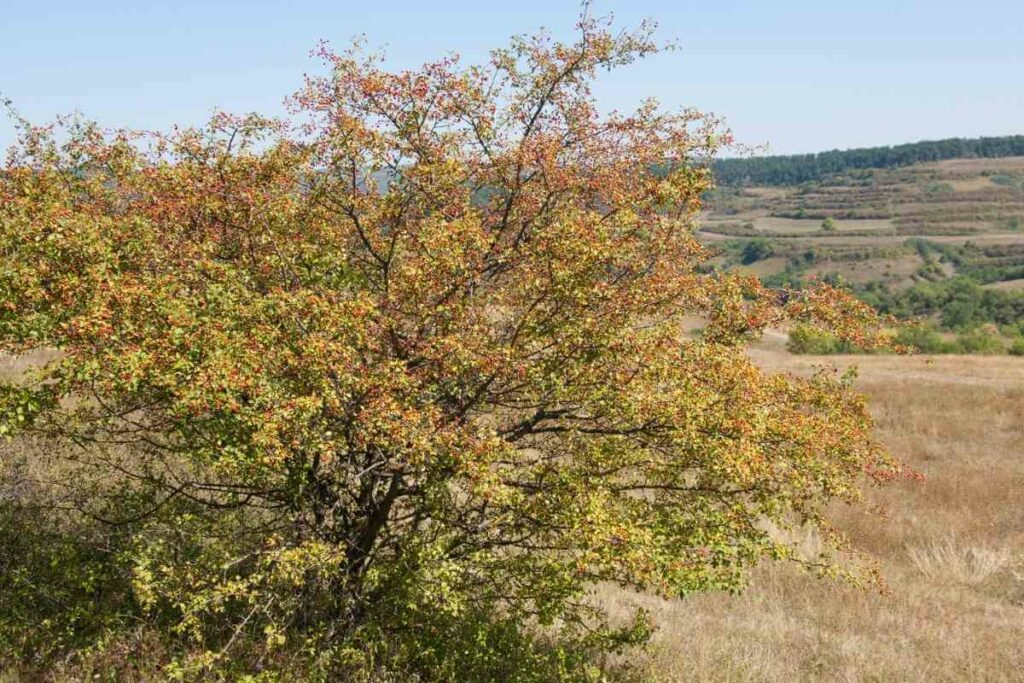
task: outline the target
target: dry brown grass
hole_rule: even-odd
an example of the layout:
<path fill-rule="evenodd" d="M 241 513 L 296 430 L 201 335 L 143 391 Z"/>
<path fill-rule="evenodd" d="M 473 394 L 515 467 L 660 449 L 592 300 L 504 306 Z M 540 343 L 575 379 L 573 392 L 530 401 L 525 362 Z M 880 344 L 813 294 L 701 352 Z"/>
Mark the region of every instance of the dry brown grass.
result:
<path fill-rule="evenodd" d="M 792 357 L 780 352 L 760 351 L 755 356 L 765 366 L 805 373 L 815 364 L 859 365 L 859 384 L 872 400 L 879 435 L 896 454 L 928 477 L 924 484 L 908 482 L 870 492 L 870 499 L 888 512 L 885 519 L 848 509 L 836 509 L 836 518 L 855 543 L 878 558 L 891 592 L 883 595 L 822 581 L 784 566 L 765 566 L 757 571 L 751 588 L 741 596 L 714 594 L 667 602 L 651 597 L 606 590 L 601 597 L 623 612 L 637 604 L 650 609 L 661 628 L 645 665 L 666 681 L 1024 681 L 1024 359 L 941 356 L 932 362 L 917 357 L 831 358 Z"/>
<path fill-rule="evenodd" d="M 1024 289 L 1024 278 L 1020 279 L 1008 280 L 985 285 L 983 287 L 998 290 L 1020 290 Z"/>
<path fill-rule="evenodd" d="M 788 263 L 788 259 L 781 257 L 773 257 L 761 260 L 749 265 L 740 265 L 733 268 L 734 272 L 740 273 L 746 275 L 754 275 L 760 277 L 764 277 L 778 273 L 783 271 Z"/>
<path fill-rule="evenodd" d="M 945 181 L 957 192 L 969 192 L 978 190 L 991 188 L 993 184 L 989 177 L 982 176 L 978 176 L 962 180 L 953 180 Z"/>
<path fill-rule="evenodd" d="M 1011 171 L 1024 169 L 1024 157 L 1003 157 L 1001 158 L 972 158 L 952 159 L 920 165 L 920 168 L 929 170 L 934 169 L 949 173 L 979 173 L 983 171 Z"/>
<path fill-rule="evenodd" d="M 838 273 L 849 283 L 865 284 L 874 281 L 881 281 L 893 286 L 906 286 L 912 283 L 912 277 L 924 262 L 916 253 L 907 255 L 884 259 L 871 259 L 860 261 L 837 261 L 827 260 L 817 263 L 807 271 L 809 275 L 822 276 L 831 273 Z"/>

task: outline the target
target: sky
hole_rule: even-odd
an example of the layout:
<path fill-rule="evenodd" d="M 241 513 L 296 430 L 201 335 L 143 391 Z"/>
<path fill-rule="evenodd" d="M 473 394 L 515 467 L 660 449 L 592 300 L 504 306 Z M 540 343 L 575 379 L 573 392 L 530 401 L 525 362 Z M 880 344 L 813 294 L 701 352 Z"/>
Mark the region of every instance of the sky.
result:
<path fill-rule="evenodd" d="M 928 139 L 1024 133 L 1024 0 L 786 2 L 718 0 L 593 0 L 593 15 L 612 14 L 625 27 L 649 17 L 659 23 L 658 37 L 676 41 L 680 48 L 603 76 L 595 91 L 602 109 L 628 109 L 651 95 L 668 108 L 692 106 L 724 117 L 739 141 L 779 154 L 891 144 Z M 300 87 L 304 73 L 323 71 L 309 53 L 321 38 L 340 48 L 362 34 L 370 46 L 385 48 L 392 68 L 411 68 L 455 51 L 467 63 L 486 61 L 489 49 L 505 44 L 510 36 L 546 27 L 557 36 L 571 38 L 580 3 L 570 0 L 455 1 L 451 0 L 391 0 L 264 2 L 1 0 L 0 5 L 0 93 L 33 123 L 44 123 L 59 114 L 79 111 L 105 126 L 153 129 L 204 122 L 213 110 L 282 114 L 284 98 Z M 0 146 L 6 147 L 16 136 L 10 121 L 0 118 Z"/>

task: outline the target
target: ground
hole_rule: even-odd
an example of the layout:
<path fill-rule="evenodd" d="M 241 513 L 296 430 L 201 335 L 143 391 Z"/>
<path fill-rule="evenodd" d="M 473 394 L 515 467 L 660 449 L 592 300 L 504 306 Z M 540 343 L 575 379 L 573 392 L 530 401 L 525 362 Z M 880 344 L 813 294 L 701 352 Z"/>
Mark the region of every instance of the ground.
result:
<path fill-rule="evenodd" d="M 601 597 L 623 613 L 638 603 L 651 611 L 660 628 L 652 652 L 638 665 L 651 667 L 665 681 L 1024 681 L 1024 455 L 1024 359 L 974 356 L 910 357 L 795 357 L 773 348 L 755 351 L 759 363 L 774 370 L 803 373 L 818 365 L 859 366 L 858 385 L 869 395 L 880 438 L 893 452 L 926 476 L 924 484 L 910 481 L 870 492 L 871 501 L 885 511 L 884 518 L 839 508 L 835 512 L 845 533 L 879 560 L 889 592 L 862 591 L 815 578 L 785 566 L 763 566 L 756 572 L 752 586 L 744 595 L 706 594 L 670 602 L 605 588 Z"/>

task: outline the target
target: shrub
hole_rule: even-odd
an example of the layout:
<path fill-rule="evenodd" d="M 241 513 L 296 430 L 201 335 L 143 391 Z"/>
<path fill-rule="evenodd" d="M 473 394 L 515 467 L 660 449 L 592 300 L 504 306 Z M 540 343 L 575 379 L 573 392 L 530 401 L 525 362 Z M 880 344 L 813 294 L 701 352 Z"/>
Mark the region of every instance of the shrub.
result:
<path fill-rule="evenodd" d="M 933 327 L 926 325 L 909 325 L 900 328 L 895 337 L 895 343 L 921 353 L 934 354 L 958 353 L 962 350 L 957 342 L 948 340 L 942 337 L 938 331 Z"/>
<path fill-rule="evenodd" d="M 769 258 L 773 255 L 773 249 L 771 243 L 767 240 L 763 238 L 756 238 L 750 240 L 745 243 L 741 251 L 741 264 L 748 265 Z"/>
<path fill-rule="evenodd" d="M 835 335 L 809 325 L 800 324 L 793 327 L 788 334 L 787 348 L 791 353 L 803 355 L 822 355 L 855 353 L 856 349 L 850 342 L 838 339 Z"/>
<path fill-rule="evenodd" d="M 749 278 L 710 273 L 690 225 L 712 180 L 707 165 L 721 138 L 712 122 L 691 112 L 602 117 L 589 94 L 594 74 L 654 52 L 648 29 L 615 33 L 586 18 L 574 45 L 522 37 L 479 69 L 446 59 L 413 72 L 389 73 L 376 58 L 324 51 L 328 75 L 311 79 L 294 100 L 300 125 L 220 114 L 205 128 L 151 136 L 76 123 L 63 132 L 28 126 L 0 176 L 0 348 L 10 353 L 57 348 L 59 357 L 22 378 L 0 382 L 0 436 L 37 439 L 60 457 L 61 486 L 25 504 L 14 477 L 0 499 L 14 501 L 16 517 L 0 583 L 0 661 L 41 667 L 135 644 L 138 627 L 154 637 L 153 678 L 343 680 L 595 680 L 602 656 L 644 640 L 645 615 L 616 625 L 586 597 L 601 582 L 677 596 L 704 590 L 739 590 L 760 559 L 786 559 L 851 579 L 872 575 L 828 525 L 832 501 L 861 501 L 861 483 L 889 481 L 902 470 L 877 444 L 863 399 L 842 379 L 766 376 L 745 351 L 769 323 L 818 325 L 843 343 L 878 344 L 878 318 L 870 308 L 828 285 L 779 295 Z M 777 528 L 822 528 L 823 552 L 808 559 Z M 709 321 L 699 340 L 680 340 L 678 330 L 690 315 Z M 32 516 L 46 526 L 33 536 L 19 532 Z"/>
<path fill-rule="evenodd" d="M 959 346 L 963 353 L 987 355 L 995 355 L 1004 353 L 1006 349 L 1002 340 L 999 336 L 983 329 L 978 329 L 958 335 L 957 341 Z"/>

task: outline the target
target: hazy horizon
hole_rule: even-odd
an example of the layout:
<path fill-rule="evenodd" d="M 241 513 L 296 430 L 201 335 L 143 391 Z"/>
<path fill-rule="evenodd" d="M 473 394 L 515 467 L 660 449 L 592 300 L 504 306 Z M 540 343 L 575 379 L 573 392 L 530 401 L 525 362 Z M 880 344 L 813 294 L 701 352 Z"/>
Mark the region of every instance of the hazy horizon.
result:
<path fill-rule="evenodd" d="M 618 25 L 634 25 L 646 17 L 658 21 L 660 38 L 678 41 L 680 48 L 605 76 L 595 92 L 603 109 L 628 109 L 647 96 L 655 96 L 668 108 L 691 106 L 723 116 L 742 144 L 766 145 L 770 154 L 793 154 L 960 137 L 997 136 L 1024 133 L 1024 3 L 981 1 L 968 6 L 951 2 L 865 2 L 851 8 L 804 2 L 773 3 L 733 2 L 680 5 L 663 0 L 637 1 L 603 0 L 593 3 L 593 15 L 614 14 Z M 386 48 L 389 66 L 400 70 L 457 51 L 465 63 L 479 62 L 512 35 L 547 27 L 560 37 L 569 39 L 580 5 L 529 0 L 495 8 L 482 3 L 438 2 L 426 7 L 403 1 L 382 7 L 328 2 L 198 4 L 190 0 L 166 8 L 105 1 L 86 6 L 60 1 L 46 6 L 17 0 L 7 7 L 0 32 L 0 57 L 6 66 L 0 90 L 23 114 L 36 123 L 76 110 L 106 126 L 162 129 L 174 124 L 201 124 L 216 107 L 235 112 L 283 113 L 282 100 L 300 86 L 303 74 L 322 68 L 308 53 L 322 38 L 341 48 L 355 35 L 364 35 L 368 46 Z M 10 121 L 0 120 L 0 145 L 5 147 L 15 139 Z"/>

